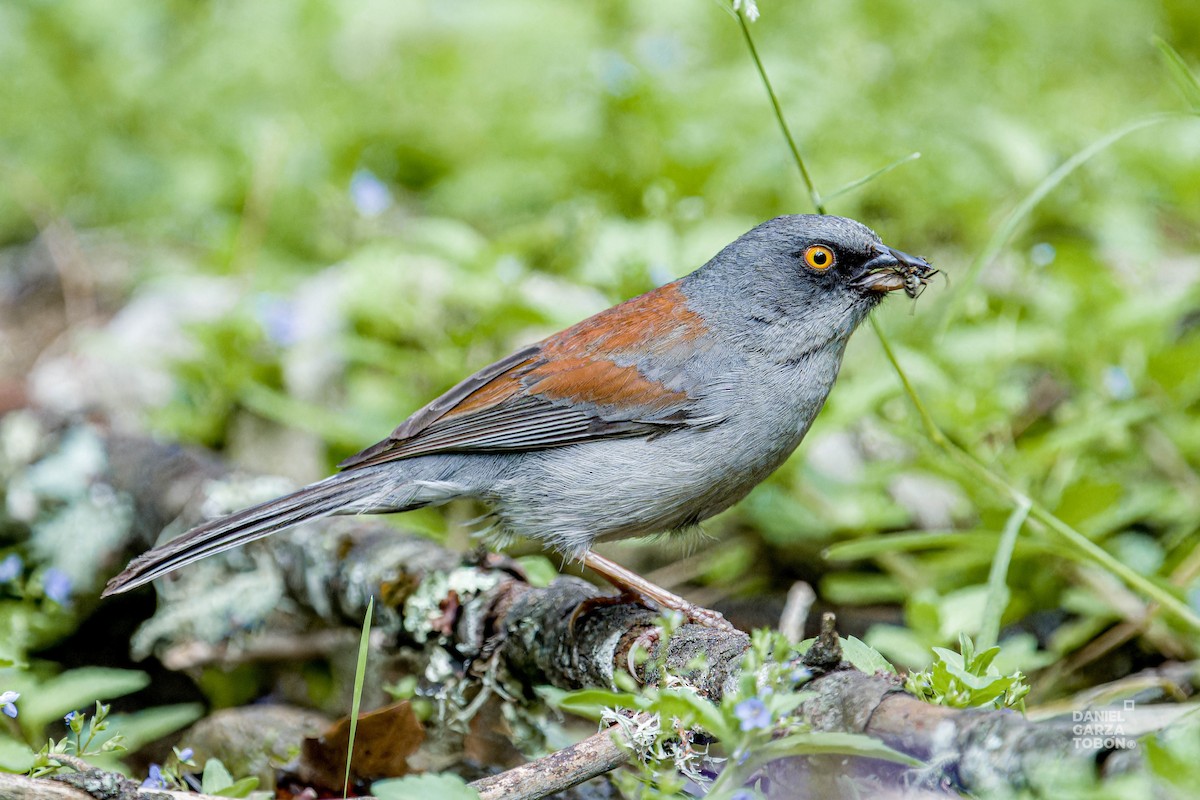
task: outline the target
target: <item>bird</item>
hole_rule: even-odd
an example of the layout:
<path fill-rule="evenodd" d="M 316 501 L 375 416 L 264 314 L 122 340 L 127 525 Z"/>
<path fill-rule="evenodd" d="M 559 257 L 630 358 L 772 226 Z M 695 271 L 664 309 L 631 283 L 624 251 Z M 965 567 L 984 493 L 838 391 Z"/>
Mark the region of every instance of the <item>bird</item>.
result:
<path fill-rule="evenodd" d="M 623 592 L 711 627 L 728 627 L 722 615 L 694 605 L 592 551 L 594 543 L 688 530 L 739 501 L 789 457 L 809 430 L 835 382 L 850 335 L 890 292 L 902 290 L 914 299 L 937 271 L 926 260 L 886 246 L 877 234 L 856 220 L 830 215 L 785 215 L 766 221 L 736 239 L 694 272 L 601 312 L 477 371 L 413 414 L 383 440 L 342 461 L 336 474 L 273 500 L 204 523 L 138 557 L 107 584 L 103 597 L 131 590 L 199 560 L 293 526 L 328 515 L 402 512 L 466 497 L 482 501 L 488 509 L 495 536 L 533 539 L 587 566 Z"/>

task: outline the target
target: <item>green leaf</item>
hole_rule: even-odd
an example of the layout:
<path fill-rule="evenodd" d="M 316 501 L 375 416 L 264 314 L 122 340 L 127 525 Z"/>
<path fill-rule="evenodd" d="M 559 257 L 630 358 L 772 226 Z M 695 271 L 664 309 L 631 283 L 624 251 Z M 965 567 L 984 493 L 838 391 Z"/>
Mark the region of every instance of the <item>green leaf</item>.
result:
<path fill-rule="evenodd" d="M 109 732 L 118 733 L 125 737 L 124 745 L 131 751 L 136 750 L 149 743 L 181 729 L 194 722 L 202 716 L 204 709 L 198 702 L 148 708 L 130 714 L 110 715 L 109 720 Z"/>
<path fill-rule="evenodd" d="M 39 729 L 47 723 L 60 718 L 69 711 L 92 707 L 97 700 L 106 701 L 135 692 L 149 685 L 149 676 L 142 671 L 95 667 L 84 667 L 62 673 L 40 684 L 35 691 L 29 692 L 22 697 L 21 714 L 22 725 L 27 728 Z"/>
<path fill-rule="evenodd" d="M 527 582 L 534 587 L 543 588 L 550 585 L 561 574 L 552 562 L 544 556 L 538 555 L 526 555 L 516 559 L 521 568 L 525 573 Z"/>
<path fill-rule="evenodd" d="M 970 671 L 977 675 L 987 674 L 990 667 L 995 658 L 1000 652 L 1000 646 L 993 646 L 983 651 L 975 654 L 968 667 Z"/>
<path fill-rule="evenodd" d="M 0 771 L 13 772 L 25 772 L 33 765 L 36 753 L 27 745 L 0 733 Z"/>
<path fill-rule="evenodd" d="M 541 686 L 536 689 L 537 693 L 548 705 L 561 711 L 592 719 L 598 720 L 604 708 L 617 708 L 638 709 L 643 707 L 643 698 L 629 692 L 617 692 L 601 689 L 587 689 L 567 691 L 548 686 Z"/>
<path fill-rule="evenodd" d="M 376 781 L 371 788 L 372 794 L 380 800 L 479 800 L 479 794 L 460 777 L 450 774 L 425 774 L 395 779 Z"/>
<path fill-rule="evenodd" d="M 869 645 L 854 636 L 841 637 L 841 645 L 844 658 L 860 671 L 868 674 L 872 674 L 880 672 L 896 674 L 896 669 L 883 655 Z"/>
<path fill-rule="evenodd" d="M 910 533 L 891 533 L 862 537 L 831 545 L 822 552 L 824 558 L 835 561 L 858 560 L 889 553 L 908 552 L 962 546 L 976 546 L 980 538 L 972 534 L 953 532 L 929 531 Z"/>
<path fill-rule="evenodd" d="M 684 688 L 673 688 L 659 691 L 649 705 L 649 709 L 661 713 L 665 724 L 673 717 L 678 717 L 685 726 L 697 725 L 720 739 L 730 739 L 732 731 L 718 707 L 713 703 L 692 690 Z"/>
<path fill-rule="evenodd" d="M 216 794 L 234 785 L 234 781 L 231 774 L 222 762 L 216 758 L 209 758 L 206 763 L 202 775 L 201 784 L 203 793 Z"/>
<path fill-rule="evenodd" d="M 255 776 L 250 776 L 238 780 L 226 787 L 214 793 L 218 796 L 236 798 L 245 798 L 259 786 L 259 779 Z"/>

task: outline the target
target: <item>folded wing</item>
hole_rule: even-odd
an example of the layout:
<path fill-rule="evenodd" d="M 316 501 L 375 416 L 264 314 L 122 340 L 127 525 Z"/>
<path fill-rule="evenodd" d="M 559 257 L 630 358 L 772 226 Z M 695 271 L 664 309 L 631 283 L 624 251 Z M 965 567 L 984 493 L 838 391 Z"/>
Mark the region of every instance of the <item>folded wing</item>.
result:
<path fill-rule="evenodd" d="M 677 427 L 704 423 L 697 415 L 698 387 L 688 386 L 686 362 L 704 349 L 705 326 L 699 316 L 688 310 L 677 282 L 625 302 L 489 366 L 460 383 L 407 419 L 386 439 L 339 464 L 340 468 L 351 469 L 438 452 L 491 452 L 548 448 L 603 438 L 658 434 Z"/>

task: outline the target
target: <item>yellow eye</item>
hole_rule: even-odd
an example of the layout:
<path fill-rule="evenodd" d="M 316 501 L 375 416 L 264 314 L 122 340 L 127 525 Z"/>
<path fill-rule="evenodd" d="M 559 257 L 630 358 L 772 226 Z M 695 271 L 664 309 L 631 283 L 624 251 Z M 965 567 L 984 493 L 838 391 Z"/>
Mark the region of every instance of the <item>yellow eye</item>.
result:
<path fill-rule="evenodd" d="M 805 249 L 803 255 L 804 260 L 807 265 L 812 268 L 821 271 L 828 269 L 835 263 L 835 257 L 833 251 L 828 247 L 821 245 L 812 245 Z"/>

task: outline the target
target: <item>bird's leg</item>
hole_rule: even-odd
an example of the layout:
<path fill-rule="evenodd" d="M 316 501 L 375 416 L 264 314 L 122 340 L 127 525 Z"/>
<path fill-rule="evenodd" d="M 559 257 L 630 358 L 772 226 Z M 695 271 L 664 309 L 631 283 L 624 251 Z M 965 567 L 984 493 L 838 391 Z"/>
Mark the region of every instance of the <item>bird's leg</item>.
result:
<path fill-rule="evenodd" d="M 608 559 L 589 550 L 583 557 L 583 564 L 599 575 L 623 593 L 630 593 L 660 609 L 679 611 L 691 622 L 719 630 L 731 632 L 737 630 L 718 612 L 697 606 L 653 583 Z"/>

